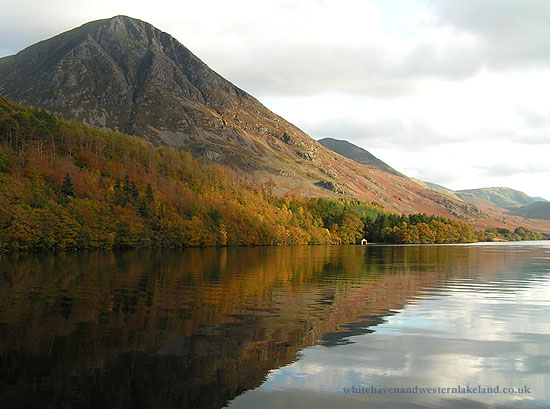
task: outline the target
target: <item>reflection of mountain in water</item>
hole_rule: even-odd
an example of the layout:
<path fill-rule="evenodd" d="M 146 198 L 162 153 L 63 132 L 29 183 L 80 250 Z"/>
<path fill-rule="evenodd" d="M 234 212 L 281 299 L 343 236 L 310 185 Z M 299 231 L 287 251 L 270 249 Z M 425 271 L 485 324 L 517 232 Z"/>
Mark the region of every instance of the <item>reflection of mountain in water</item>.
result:
<path fill-rule="evenodd" d="M 345 330 L 323 334 L 321 341 L 322 345 L 329 346 L 334 346 L 347 344 L 352 342 L 348 337 L 376 332 L 373 327 L 375 327 L 386 322 L 386 318 L 379 316 L 360 316 L 363 321 L 340 325 Z M 386 315 L 389 315 L 396 312 L 388 310 Z"/>
<path fill-rule="evenodd" d="M 260 386 L 269 370 L 294 362 L 300 349 L 320 342 L 326 346 L 350 342 L 348 336 L 371 332 L 388 316 L 423 294 L 424 289 L 443 286 L 447 280 L 483 270 L 488 277 L 515 260 L 500 253 L 484 252 L 482 261 L 479 247 L 352 247 L 310 247 L 168 251 L 96 252 L 74 254 L 14 256 L 2 259 L 0 266 L 0 396 L 8 407 L 43 407 L 47 401 L 55 408 L 62 402 L 64 407 L 161 408 L 218 408 L 245 390 Z"/>

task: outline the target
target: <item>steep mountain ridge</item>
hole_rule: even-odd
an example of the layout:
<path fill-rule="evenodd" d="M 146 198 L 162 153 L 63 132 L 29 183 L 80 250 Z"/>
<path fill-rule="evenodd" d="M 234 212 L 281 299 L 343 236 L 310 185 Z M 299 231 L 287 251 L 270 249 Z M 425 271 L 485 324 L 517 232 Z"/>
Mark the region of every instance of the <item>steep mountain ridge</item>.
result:
<path fill-rule="evenodd" d="M 174 38 L 145 22 L 125 16 L 117 16 L 109 19 L 94 21 L 31 46 L 14 55 L 0 59 L 0 95 L 24 104 L 43 108 L 65 119 L 140 136 L 157 146 L 165 144 L 184 148 L 203 160 L 228 165 L 242 172 L 251 181 L 274 193 L 304 196 L 345 196 L 375 202 L 391 211 L 401 213 L 419 212 L 462 219 L 482 228 L 503 223 L 501 216 L 478 208 L 462 201 L 425 188 L 403 175 L 372 166 L 364 166 L 326 148 L 293 125 L 269 110 L 254 98 L 216 73 Z"/>
<path fill-rule="evenodd" d="M 260 103 L 213 71 L 174 38 L 145 22 L 124 16 L 118 16 L 110 19 L 92 22 L 29 47 L 17 54 L 0 60 L 0 91 L 2 95 L 28 105 L 39 105 L 66 119 L 73 119 L 94 126 L 105 127 L 125 133 L 137 134 L 156 144 L 180 145 L 187 141 L 199 124 L 208 129 L 229 131 L 232 124 L 223 124 L 220 111 L 230 111 L 239 107 L 252 111 L 262 108 Z M 165 117 L 161 119 L 156 111 L 161 106 Z M 169 132 L 176 127 L 180 132 Z M 268 117 L 272 121 L 280 118 Z"/>

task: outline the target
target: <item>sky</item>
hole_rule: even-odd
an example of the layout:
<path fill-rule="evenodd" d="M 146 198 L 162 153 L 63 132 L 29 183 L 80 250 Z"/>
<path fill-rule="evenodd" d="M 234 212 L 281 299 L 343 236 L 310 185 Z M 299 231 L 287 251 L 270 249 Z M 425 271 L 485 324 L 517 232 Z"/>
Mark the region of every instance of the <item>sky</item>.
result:
<path fill-rule="evenodd" d="M 347 140 L 369 151 L 393 167 L 409 176 L 457 190 L 505 185 L 550 200 L 550 81 L 550 3 L 546 0 L 311 0 L 153 1 L 80 1 L 50 0 L 46 2 L 6 0 L 0 16 L 0 56 L 11 55 L 32 44 L 90 21 L 122 14 L 143 20 L 172 35 L 217 72 L 258 99 L 270 109 L 296 125 L 315 139 L 330 137 Z"/>

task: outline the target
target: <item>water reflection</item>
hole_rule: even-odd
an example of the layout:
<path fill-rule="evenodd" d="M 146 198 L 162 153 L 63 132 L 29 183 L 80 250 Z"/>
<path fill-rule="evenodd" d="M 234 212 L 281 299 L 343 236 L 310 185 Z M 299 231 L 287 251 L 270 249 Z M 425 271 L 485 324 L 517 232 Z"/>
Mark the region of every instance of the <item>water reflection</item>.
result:
<path fill-rule="evenodd" d="M 449 246 L 347 246 L 231 249 L 192 249 L 181 251 L 94 252 L 77 254 L 2 256 L 0 263 L 0 390 L 7 407 L 43 407 L 49 401 L 52 407 L 177 408 L 220 408 L 247 390 L 262 386 L 237 398 L 230 406 L 235 407 L 257 404 L 254 397 L 277 390 L 271 397 L 300 396 L 296 402 L 306 405 L 306 396 L 321 397 L 328 403 L 334 398 L 342 400 L 341 387 L 351 383 L 357 384 L 376 376 L 408 383 L 438 379 L 448 371 L 470 377 L 501 368 L 504 375 L 523 374 L 532 381 L 535 374 L 548 372 L 548 346 L 540 336 L 548 331 L 548 247 Z M 427 342 L 432 339 L 462 340 L 462 345 Z M 449 369 L 448 361 L 460 362 L 456 369 Z M 487 349 L 493 353 L 486 356 L 478 351 Z M 550 390 L 544 381 L 539 390 Z M 365 405 L 360 398 L 349 401 Z"/>
<path fill-rule="evenodd" d="M 437 286 L 429 285 L 419 291 L 399 310 L 375 323 L 368 336 L 353 334 L 345 345 L 329 350 L 320 346 L 305 349 L 299 361 L 271 372 L 262 387 L 241 396 L 232 402 L 228 407 L 251 408 L 262 402 L 271 408 L 283 408 L 295 400 L 300 408 L 361 407 L 377 408 L 390 407 L 410 408 L 429 407 L 462 408 L 466 407 L 539 408 L 550 406 L 550 297 L 550 270 L 547 257 L 540 254 L 550 254 L 550 248 L 524 246 L 517 252 L 501 248 L 478 249 L 481 263 L 468 263 L 472 271 L 471 276 L 456 275 L 446 279 L 444 285 Z M 381 393 L 382 388 L 415 388 L 481 387 L 518 388 L 522 394 L 480 394 L 473 393 L 397 394 Z M 353 386 L 367 388 L 376 393 L 344 393 Z M 492 255 L 499 256 L 502 260 L 492 260 Z"/>

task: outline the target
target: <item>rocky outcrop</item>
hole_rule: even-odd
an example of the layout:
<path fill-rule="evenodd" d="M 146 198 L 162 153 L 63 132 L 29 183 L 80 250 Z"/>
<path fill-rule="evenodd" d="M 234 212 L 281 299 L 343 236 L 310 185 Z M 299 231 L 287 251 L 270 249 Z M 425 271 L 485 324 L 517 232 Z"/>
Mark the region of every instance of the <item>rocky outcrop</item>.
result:
<path fill-rule="evenodd" d="M 323 187 L 322 188 L 338 194 L 344 194 L 349 193 L 346 188 L 337 183 L 330 181 L 325 180 L 321 180 L 316 183 L 317 186 Z"/>

